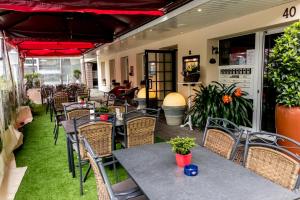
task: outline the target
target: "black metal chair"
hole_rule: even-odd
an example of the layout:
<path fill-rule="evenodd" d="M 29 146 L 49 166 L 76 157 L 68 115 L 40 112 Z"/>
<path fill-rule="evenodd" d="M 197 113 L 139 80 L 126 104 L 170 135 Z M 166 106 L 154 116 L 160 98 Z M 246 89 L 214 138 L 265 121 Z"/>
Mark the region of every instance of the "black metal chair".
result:
<path fill-rule="evenodd" d="M 243 131 L 243 129 L 237 126 L 237 125 L 230 121 L 226 119 L 220 118 L 214 118 L 208 117 L 204 132 L 203 137 L 201 144 L 203 146 L 224 157 L 230 160 L 232 160 L 235 158 L 237 149 L 240 143 L 242 137 Z"/>
<path fill-rule="evenodd" d="M 282 186 L 291 190 L 295 189 L 299 189 L 300 180 L 299 178 L 300 162 L 300 158 L 299 154 L 300 150 L 300 143 L 292 139 L 285 136 L 273 133 L 261 132 L 256 132 L 247 134 L 245 147 L 244 158 L 244 166 L 250 170 Z"/>
<path fill-rule="evenodd" d="M 86 138 L 86 139 L 92 147 L 96 154 L 100 158 L 111 158 L 114 160 L 114 157 L 112 156 L 112 152 L 114 148 L 115 125 L 116 119 L 115 114 L 101 113 L 97 113 L 89 115 L 80 117 L 74 119 L 74 128 L 75 132 L 74 136 L 73 147 L 77 153 L 78 163 L 79 167 L 80 181 L 80 194 L 83 195 L 83 185 L 91 168 L 91 164 L 89 167 L 84 177 L 82 171 L 82 166 L 88 163 L 88 160 L 85 148 L 84 147 L 82 138 Z M 108 115 L 109 119 L 108 121 L 102 121 L 97 117 L 101 115 Z M 116 167 L 114 161 L 113 163 L 115 173 L 116 175 Z M 91 119 L 92 116 L 95 119 Z M 73 163 L 73 167 L 75 166 Z"/>
<path fill-rule="evenodd" d="M 107 175 L 104 167 L 106 163 L 104 165 L 103 161 L 96 152 L 93 148 L 93 144 L 92 146 L 88 141 L 90 141 L 84 137 L 83 139 L 85 148 L 86 148 L 87 152 L 87 156 L 94 172 L 95 177 L 97 185 L 97 189 L 98 199 L 101 200 L 121 200 L 125 199 L 138 200 L 147 200 L 147 199 L 132 179 L 128 179 L 124 181 L 118 183 L 114 185 L 111 185 Z M 113 164 L 117 161 L 113 161 L 113 162 L 109 164 Z"/>

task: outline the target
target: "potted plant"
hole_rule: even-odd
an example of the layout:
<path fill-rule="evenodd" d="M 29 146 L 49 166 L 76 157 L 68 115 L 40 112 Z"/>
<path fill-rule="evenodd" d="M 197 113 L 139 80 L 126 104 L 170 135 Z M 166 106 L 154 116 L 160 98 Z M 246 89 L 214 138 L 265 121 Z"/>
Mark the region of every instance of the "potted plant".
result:
<path fill-rule="evenodd" d="M 180 94 L 176 92 L 171 92 L 173 93 L 169 93 L 164 99 L 162 107 L 163 108 L 166 119 L 168 125 L 179 125 L 183 122 L 182 121 L 186 108 L 186 102 L 184 97 Z"/>
<path fill-rule="evenodd" d="M 239 125 L 247 126 L 251 126 L 250 118 L 249 114 L 252 110 L 252 104 L 250 100 L 244 97 L 248 94 L 240 89 L 240 88 L 236 87 L 236 83 L 229 86 L 224 85 L 217 82 L 214 82 L 208 86 L 200 85 L 198 89 L 194 89 L 195 93 L 193 100 L 193 104 L 189 112 L 192 117 L 192 121 L 195 126 L 199 128 L 204 128 L 208 117 L 225 118 Z"/>
<path fill-rule="evenodd" d="M 179 167 L 183 167 L 187 165 L 191 164 L 192 156 L 191 148 L 192 149 L 195 145 L 196 147 L 195 138 L 185 137 L 181 137 L 177 136 L 176 138 L 172 138 L 168 143 L 172 146 L 172 150 L 175 154 L 176 152 L 176 162 Z"/>
<path fill-rule="evenodd" d="M 83 95 L 78 97 L 78 101 L 82 104 L 85 104 L 83 103 L 87 102 L 87 96 Z"/>
<path fill-rule="evenodd" d="M 73 77 L 77 80 L 74 82 L 79 83 L 80 83 L 79 78 L 80 80 L 81 72 L 81 71 L 77 69 L 76 68 L 73 72 Z"/>
<path fill-rule="evenodd" d="M 108 114 L 101 114 L 103 113 L 109 113 L 109 108 L 107 106 L 103 106 L 101 107 L 96 109 L 97 114 L 98 113 L 101 113 L 100 116 L 100 120 L 103 121 L 107 121 L 109 119 L 109 115 Z"/>
<path fill-rule="evenodd" d="M 275 124 L 277 133 L 281 134 L 288 137 L 300 142 L 300 72 L 300 55 L 299 51 L 300 47 L 300 22 L 296 22 L 284 30 L 284 34 L 279 38 L 277 39 L 274 47 L 270 55 L 270 60 L 269 64 L 267 68 L 268 72 L 267 74 L 270 81 L 273 85 L 276 90 L 276 104 L 277 102 L 275 113 Z M 300 150 L 293 149 L 289 149 L 294 152 L 299 154 Z M 290 146 L 292 144 L 285 144 L 286 146 Z"/>
<path fill-rule="evenodd" d="M 184 72 L 185 76 L 184 77 L 184 81 L 187 82 L 197 82 L 199 80 L 200 76 L 199 66 L 196 64 L 195 64 L 191 63 L 193 64 L 188 64 L 185 69 Z"/>

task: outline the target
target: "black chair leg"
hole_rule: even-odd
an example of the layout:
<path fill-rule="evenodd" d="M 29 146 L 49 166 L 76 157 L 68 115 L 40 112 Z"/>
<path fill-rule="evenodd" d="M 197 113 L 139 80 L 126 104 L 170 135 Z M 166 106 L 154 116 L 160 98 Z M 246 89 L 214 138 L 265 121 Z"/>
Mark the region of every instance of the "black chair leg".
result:
<path fill-rule="evenodd" d="M 83 182 L 85 182 L 86 181 L 91 169 L 91 164 L 89 164 L 89 167 L 84 177 Z"/>
<path fill-rule="evenodd" d="M 70 143 L 70 147 L 69 151 L 70 155 L 70 160 L 72 171 L 71 169 L 72 175 L 72 177 L 75 178 L 76 174 L 75 165 L 74 161 L 73 148 L 71 140 Z"/>
<path fill-rule="evenodd" d="M 55 135 L 55 143 L 54 144 L 56 145 L 58 138 L 59 128 L 58 124 L 57 127 Z"/>
<path fill-rule="evenodd" d="M 53 109 L 51 105 L 50 106 L 50 117 L 51 123 L 53 120 Z"/>
<path fill-rule="evenodd" d="M 116 182 L 117 184 L 119 182 L 119 178 L 116 166 L 115 158 L 113 156 L 112 160 L 113 158 L 113 168 L 115 176 Z"/>
<path fill-rule="evenodd" d="M 68 162 L 69 172 L 72 172 L 71 162 L 70 151 L 70 143 L 68 139 L 68 137 L 66 134 L 66 138 L 67 150 L 67 156 Z"/>
<path fill-rule="evenodd" d="M 83 195 L 83 179 L 82 168 L 81 161 L 80 158 L 78 164 L 79 162 L 79 170 L 80 178 L 79 176 L 80 186 L 80 195 Z"/>

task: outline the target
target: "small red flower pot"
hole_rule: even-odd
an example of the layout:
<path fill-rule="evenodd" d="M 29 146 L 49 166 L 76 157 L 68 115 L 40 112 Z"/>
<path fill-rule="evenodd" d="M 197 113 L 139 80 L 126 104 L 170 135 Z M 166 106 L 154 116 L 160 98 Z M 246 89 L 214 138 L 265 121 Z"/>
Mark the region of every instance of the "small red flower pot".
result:
<path fill-rule="evenodd" d="M 179 167 L 185 167 L 187 165 L 191 164 L 192 158 L 192 153 L 186 154 L 188 155 L 184 155 L 178 154 L 176 152 L 176 162 Z"/>
<path fill-rule="evenodd" d="M 100 120 L 103 121 L 108 121 L 108 117 L 110 117 L 106 114 L 102 114 L 101 116 L 100 114 Z"/>

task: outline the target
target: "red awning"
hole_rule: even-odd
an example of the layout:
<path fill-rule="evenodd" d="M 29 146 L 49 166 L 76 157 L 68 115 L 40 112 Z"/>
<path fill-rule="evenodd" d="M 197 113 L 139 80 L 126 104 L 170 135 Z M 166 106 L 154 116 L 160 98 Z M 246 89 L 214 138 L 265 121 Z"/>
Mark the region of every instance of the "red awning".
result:
<path fill-rule="evenodd" d="M 116 38 L 168 12 L 192 0 L 71 0 L 0 0 L 0 30 L 4 31 L 7 42 L 17 47 L 20 53 L 23 57 L 48 56 L 77 56 L 81 55 L 99 44 L 110 43 Z"/>
<path fill-rule="evenodd" d="M 88 13 L 97 14 L 120 15 L 145 15 L 162 16 L 164 13 L 162 9 L 165 5 L 172 1 L 152 0 L 128 0 L 124 1 L 120 0 L 101 1 L 83 0 L 65 1 L 67 0 L 53 1 L 42 0 L 40 1 L 16 0 L 12 1 L 8 0 L 0 0 L 0 9 L 10 10 L 22 12 L 69 12 Z"/>
<path fill-rule="evenodd" d="M 29 57 L 50 56 L 79 56 L 85 52 L 89 49 L 95 48 L 95 44 L 90 42 L 63 42 L 41 41 L 27 41 L 11 40 L 7 40 L 7 42 L 17 47 L 22 57 Z"/>
<path fill-rule="evenodd" d="M 20 53 L 22 57 L 58 57 L 62 57 L 79 56 L 83 54 L 81 53 L 84 53 L 77 49 L 72 49 L 56 50 L 46 49 L 43 49 L 39 50 L 21 50 Z"/>

